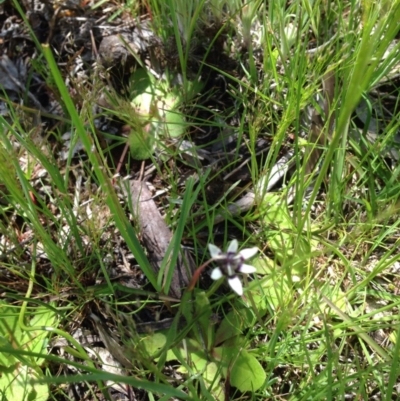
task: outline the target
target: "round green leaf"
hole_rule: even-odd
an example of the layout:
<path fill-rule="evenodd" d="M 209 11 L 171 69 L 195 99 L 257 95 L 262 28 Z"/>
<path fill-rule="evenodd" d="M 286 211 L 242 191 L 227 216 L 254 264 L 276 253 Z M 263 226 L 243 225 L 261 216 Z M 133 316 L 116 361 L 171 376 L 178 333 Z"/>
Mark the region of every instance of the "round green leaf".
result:
<path fill-rule="evenodd" d="M 132 156 L 135 160 L 144 160 L 150 158 L 154 150 L 155 138 L 152 131 L 151 123 L 149 123 L 147 127 L 143 129 L 139 128 L 131 132 L 128 137 L 128 141 L 130 149 Z"/>
<path fill-rule="evenodd" d="M 165 334 L 159 332 L 153 334 L 146 337 L 142 340 L 142 344 L 143 344 L 150 357 L 151 357 L 158 353 L 164 346 L 166 342 L 166 338 Z"/>
<path fill-rule="evenodd" d="M 250 354 L 243 350 L 238 357 L 235 362 L 230 373 L 230 381 L 231 385 L 237 388 L 242 392 L 251 391 L 253 392 L 259 389 L 264 383 L 266 379 L 266 373 L 261 365 L 254 356 Z"/>
<path fill-rule="evenodd" d="M 182 136 L 184 134 L 186 126 L 185 120 L 181 112 L 175 111 L 171 111 L 167 110 L 163 113 L 165 113 L 165 126 L 167 135 L 174 138 Z"/>

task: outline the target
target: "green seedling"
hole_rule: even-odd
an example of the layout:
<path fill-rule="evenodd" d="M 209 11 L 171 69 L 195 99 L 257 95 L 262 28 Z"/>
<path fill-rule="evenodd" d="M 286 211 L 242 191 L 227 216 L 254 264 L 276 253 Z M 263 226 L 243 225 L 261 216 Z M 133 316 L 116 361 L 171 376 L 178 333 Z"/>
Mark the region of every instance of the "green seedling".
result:
<path fill-rule="evenodd" d="M 132 85 L 134 89 L 132 97 L 131 105 L 134 111 L 134 115 L 131 132 L 128 140 L 133 158 L 140 160 L 149 158 L 153 153 L 157 145 L 157 140 L 163 138 L 178 138 L 184 134 L 187 126 L 184 115 L 180 110 L 184 103 L 193 98 L 201 87 L 199 82 L 188 85 L 189 89 L 185 93 L 181 87 L 171 85 L 168 79 L 157 79 L 143 68 L 135 71 L 132 77 Z"/>
<path fill-rule="evenodd" d="M 43 377 L 43 373 L 40 367 L 44 362 L 43 358 L 24 356 L 19 356 L 14 353 L 1 352 L 0 355 L 0 392 L 4 395 L 6 400 L 18 400 L 25 401 L 27 400 L 44 401 L 48 399 L 49 394 L 48 385 L 34 382 Z M 38 307 L 30 318 L 30 324 L 37 329 L 28 331 L 19 325 L 18 320 L 19 320 L 20 308 L 9 306 L 6 303 L 0 302 L 0 344 L 2 349 L 8 348 L 12 351 L 19 350 L 28 351 L 34 353 L 46 353 L 47 338 L 50 333 L 40 328 L 54 325 L 56 318 L 55 312 L 45 307 Z"/>
<path fill-rule="evenodd" d="M 236 309 L 228 313 L 218 325 L 213 320 L 213 311 L 207 294 L 203 291 L 195 290 L 186 292 L 182 301 L 181 311 L 190 329 L 188 333 L 184 338 L 171 348 L 167 341 L 168 333 L 155 333 L 144 338 L 143 344 L 150 356 L 159 360 L 161 352 L 166 352 L 165 361 L 178 360 L 181 365 L 177 370 L 189 377 L 197 377 L 206 392 L 216 400 L 224 400 L 223 382 L 228 380 L 230 385 L 243 392 L 255 392 L 264 384 L 266 377 L 264 370 L 254 355 L 248 351 L 248 341 L 244 335 L 244 330 L 254 325 L 257 319 L 254 313 L 237 300 Z"/>

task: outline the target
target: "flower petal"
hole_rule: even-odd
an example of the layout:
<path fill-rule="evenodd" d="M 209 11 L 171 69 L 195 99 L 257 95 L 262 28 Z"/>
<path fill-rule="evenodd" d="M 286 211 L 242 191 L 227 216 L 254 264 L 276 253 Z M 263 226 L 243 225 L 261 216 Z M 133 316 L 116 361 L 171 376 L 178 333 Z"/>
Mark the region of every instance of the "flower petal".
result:
<path fill-rule="evenodd" d="M 228 253 L 237 253 L 238 247 L 238 241 L 235 239 L 231 241 L 228 247 L 227 252 Z"/>
<path fill-rule="evenodd" d="M 222 276 L 223 278 L 223 274 L 220 268 L 217 268 L 213 269 L 213 270 L 211 274 L 211 278 L 214 280 L 219 280 Z"/>
<path fill-rule="evenodd" d="M 250 265 L 244 264 L 242 264 L 238 270 L 242 273 L 247 274 L 255 273 L 256 272 L 256 268 Z"/>
<path fill-rule="evenodd" d="M 245 260 L 252 258 L 259 250 L 257 247 L 252 247 L 254 248 L 248 248 L 244 249 L 239 252 L 240 256 Z"/>
<path fill-rule="evenodd" d="M 235 276 L 235 277 L 230 278 L 229 277 L 228 282 L 231 288 L 234 292 L 240 296 L 243 295 L 243 287 L 239 277 Z"/>
<path fill-rule="evenodd" d="M 221 249 L 216 246 L 212 244 L 208 244 L 209 251 L 212 258 L 216 258 L 217 257 L 222 253 Z"/>

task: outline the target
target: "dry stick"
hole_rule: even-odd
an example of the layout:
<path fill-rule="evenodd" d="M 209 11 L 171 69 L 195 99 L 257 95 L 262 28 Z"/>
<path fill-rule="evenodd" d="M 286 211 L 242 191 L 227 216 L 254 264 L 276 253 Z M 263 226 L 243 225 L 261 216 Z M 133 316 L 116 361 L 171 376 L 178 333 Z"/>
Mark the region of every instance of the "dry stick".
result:
<path fill-rule="evenodd" d="M 151 193 L 147 188 L 146 183 L 133 180 L 125 190 L 129 202 L 131 202 L 131 209 L 137 221 L 137 227 L 141 235 L 141 241 L 148 252 L 148 258 L 155 274 L 159 274 L 163 265 L 163 261 L 173 238 L 172 233 L 159 211 L 153 199 Z M 182 254 L 179 255 L 175 266 L 168 264 L 167 269 L 173 269 L 171 284 L 168 295 L 181 299 L 181 289 L 188 285 L 190 273 L 196 268 L 189 254 L 183 250 Z"/>

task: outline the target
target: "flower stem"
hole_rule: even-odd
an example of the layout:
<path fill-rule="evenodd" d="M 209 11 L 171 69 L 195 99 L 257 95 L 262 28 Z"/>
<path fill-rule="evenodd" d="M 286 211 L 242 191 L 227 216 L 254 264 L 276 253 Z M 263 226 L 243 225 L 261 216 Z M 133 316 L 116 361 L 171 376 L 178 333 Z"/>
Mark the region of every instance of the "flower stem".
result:
<path fill-rule="evenodd" d="M 192 291 L 197 282 L 199 278 L 199 277 L 203 271 L 213 260 L 214 259 L 207 260 L 204 264 L 197 268 L 195 272 L 194 272 L 191 280 L 187 288 L 187 291 Z"/>

